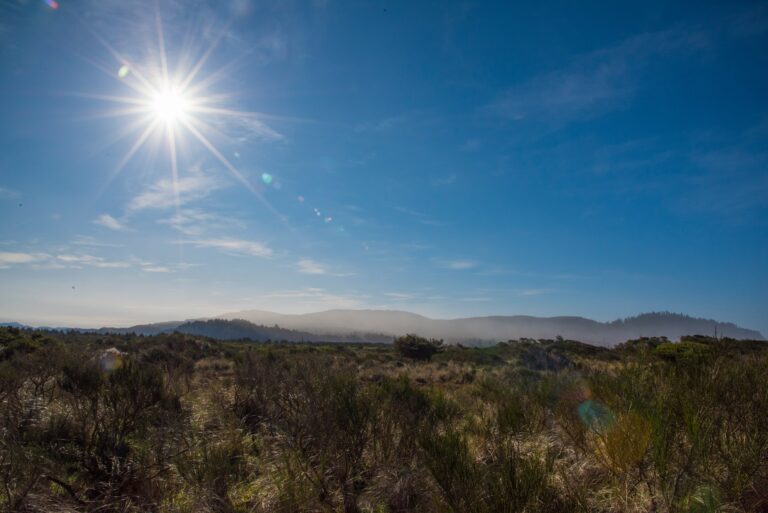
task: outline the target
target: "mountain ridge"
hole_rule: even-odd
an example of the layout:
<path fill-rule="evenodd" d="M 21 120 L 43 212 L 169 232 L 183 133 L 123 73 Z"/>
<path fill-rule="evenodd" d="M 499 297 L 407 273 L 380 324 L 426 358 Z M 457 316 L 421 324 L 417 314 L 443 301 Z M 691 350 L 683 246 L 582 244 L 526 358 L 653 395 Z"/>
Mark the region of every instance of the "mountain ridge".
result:
<path fill-rule="evenodd" d="M 765 340 L 759 331 L 739 327 L 733 323 L 693 317 L 682 314 L 666 312 L 652 312 L 605 322 L 598 321 L 578 316 L 563 316 L 541 317 L 526 315 L 496 315 L 450 319 L 435 319 L 408 311 L 366 309 L 362 310 L 332 309 L 324 311 L 301 314 L 285 314 L 260 310 L 246 310 L 222 314 L 214 317 L 142 324 L 126 327 L 106 327 L 95 329 L 61 328 L 56 329 L 103 333 L 134 333 L 142 335 L 153 335 L 176 331 L 226 340 L 232 339 L 343 342 L 390 342 L 394 337 L 408 333 L 444 340 L 448 343 L 482 344 L 519 339 L 553 339 L 560 337 L 602 346 L 612 346 L 630 339 L 664 336 L 674 341 L 685 335 L 714 335 L 739 339 Z"/>
<path fill-rule="evenodd" d="M 541 317 L 525 315 L 471 317 L 452 319 L 434 319 L 410 312 L 397 310 L 354 310 L 334 309 L 306 314 L 279 314 L 261 310 L 247 310 L 219 315 L 219 319 L 232 319 L 236 318 L 267 325 L 276 324 L 284 328 L 307 331 L 323 335 L 345 335 L 355 332 L 373 333 L 394 336 L 409 333 L 435 338 L 441 338 L 450 343 L 487 342 L 524 338 L 551 339 L 559 336 L 605 346 L 609 346 L 634 338 L 645 336 L 665 336 L 674 341 L 682 336 L 697 334 L 725 336 L 734 338 L 764 340 L 763 335 L 759 331 L 743 328 L 729 322 L 723 322 L 667 312 L 652 312 L 606 322 L 602 322 L 578 316 L 563 316 Z"/>

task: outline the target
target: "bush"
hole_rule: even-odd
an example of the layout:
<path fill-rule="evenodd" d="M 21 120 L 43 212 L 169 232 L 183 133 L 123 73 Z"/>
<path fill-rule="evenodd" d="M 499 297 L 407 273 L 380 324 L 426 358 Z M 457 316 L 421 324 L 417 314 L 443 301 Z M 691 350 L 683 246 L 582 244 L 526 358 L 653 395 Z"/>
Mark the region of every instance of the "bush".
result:
<path fill-rule="evenodd" d="M 654 350 L 655 354 L 663 359 L 679 363 L 684 363 L 705 358 L 713 353 L 713 348 L 709 345 L 698 342 L 688 341 L 683 341 L 676 343 L 667 342 L 659 344 Z"/>
<path fill-rule="evenodd" d="M 424 360 L 429 361 L 433 355 L 443 350 L 443 340 L 428 339 L 411 334 L 395 338 L 393 344 L 396 351 L 403 356 L 417 360 Z"/>

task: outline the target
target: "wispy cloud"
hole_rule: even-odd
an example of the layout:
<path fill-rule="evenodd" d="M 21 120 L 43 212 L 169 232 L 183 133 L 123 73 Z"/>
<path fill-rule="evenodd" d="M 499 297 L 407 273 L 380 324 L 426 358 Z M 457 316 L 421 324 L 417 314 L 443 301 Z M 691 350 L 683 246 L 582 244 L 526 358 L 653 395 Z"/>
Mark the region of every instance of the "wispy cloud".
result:
<path fill-rule="evenodd" d="M 274 253 L 270 248 L 263 244 L 258 242 L 232 238 L 215 238 L 211 239 L 183 240 L 176 242 L 182 244 L 189 244 L 201 248 L 211 248 L 219 250 L 225 254 L 243 256 L 252 256 L 265 258 L 270 256 Z"/>
<path fill-rule="evenodd" d="M 8 188 L 0 186 L 0 198 L 14 198 L 18 196 L 19 194 L 18 192 Z"/>
<path fill-rule="evenodd" d="M 119 231 L 125 229 L 124 225 L 119 221 L 112 216 L 108 214 L 102 214 L 92 221 L 94 222 L 92 223 L 102 226 L 111 230 Z"/>
<path fill-rule="evenodd" d="M 481 141 L 477 139 L 468 139 L 459 147 L 460 151 L 467 152 L 471 152 L 475 151 L 481 147 Z"/>
<path fill-rule="evenodd" d="M 72 239 L 71 244 L 77 246 L 102 247 L 121 247 L 121 245 L 119 244 L 102 242 L 91 236 L 77 235 Z"/>
<path fill-rule="evenodd" d="M 686 207 L 702 211 L 708 211 L 732 217 L 740 217 L 752 209 L 768 206 L 768 176 L 765 172 L 768 167 L 768 152 L 753 149 L 741 144 L 718 148 L 703 152 L 694 152 L 690 159 L 702 170 L 691 181 L 692 191 L 684 201 Z"/>
<path fill-rule="evenodd" d="M 146 272 L 157 273 L 167 273 L 172 272 L 171 268 L 166 266 L 162 266 L 148 265 L 149 266 L 145 266 L 141 269 Z"/>
<path fill-rule="evenodd" d="M 201 199 L 209 195 L 212 191 L 223 187 L 223 183 L 211 175 L 195 174 L 187 177 L 180 178 L 175 182 L 170 179 L 164 179 L 157 182 L 141 193 L 131 199 L 127 206 L 127 210 L 131 213 L 149 209 L 161 210 L 183 205 L 193 201 Z"/>
<path fill-rule="evenodd" d="M 734 35 L 740 37 L 748 37 L 760 35 L 768 31 L 768 7 L 763 3 L 757 3 L 736 12 L 729 20 L 729 31 Z"/>
<path fill-rule="evenodd" d="M 59 269 L 82 269 L 86 268 L 107 269 L 135 269 L 150 272 L 176 272 L 196 265 L 188 263 L 179 263 L 163 264 L 149 261 L 129 255 L 117 259 L 93 253 L 98 248 L 107 248 L 120 247 L 117 245 L 100 243 L 84 236 L 78 236 L 73 241 L 70 247 L 63 247 L 53 250 L 34 251 L 20 250 L 0 252 L 0 269 L 12 267 L 25 267 L 42 270 Z M 87 252 L 81 250 L 86 247 L 91 249 Z"/>
<path fill-rule="evenodd" d="M 6 268 L 12 265 L 27 264 L 44 261 L 50 258 L 50 255 L 43 253 L 10 252 L 0 252 L 0 268 Z"/>
<path fill-rule="evenodd" d="M 437 187 L 442 186 L 447 186 L 451 185 L 455 183 L 458 177 L 457 173 L 451 173 L 446 175 L 433 178 L 431 181 L 432 185 Z"/>
<path fill-rule="evenodd" d="M 410 208 L 402 206 L 393 206 L 392 208 L 396 211 L 409 216 L 415 219 L 418 223 L 431 226 L 440 226 L 443 224 L 438 221 L 433 219 L 426 214 L 422 212 L 414 210 Z"/>
<path fill-rule="evenodd" d="M 426 214 L 406 207 L 400 206 L 394 206 L 393 209 L 399 212 L 410 216 L 417 217 L 426 217 Z"/>
<path fill-rule="evenodd" d="M 156 221 L 161 224 L 165 224 L 182 233 L 189 236 L 199 236 L 206 232 L 214 230 L 219 231 L 226 228 L 244 228 L 245 224 L 240 220 L 220 215 L 216 213 L 206 211 L 196 208 L 185 208 L 176 212 L 169 218 Z"/>
<path fill-rule="evenodd" d="M 441 267 L 445 269 L 456 270 L 465 270 L 475 268 L 479 265 L 475 262 L 470 260 L 440 260 L 436 263 Z"/>
<path fill-rule="evenodd" d="M 704 32 L 688 27 L 681 26 L 664 31 L 645 33 L 628 38 L 615 45 L 577 57 L 567 66 L 538 75 L 509 88 L 484 109 L 487 113 L 511 120 L 534 119 L 540 121 L 561 123 L 577 118 L 594 116 L 614 106 L 634 93 L 637 88 L 640 73 L 655 58 L 707 46 L 707 37 Z"/>
<path fill-rule="evenodd" d="M 399 301 L 408 301 L 413 300 L 419 297 L 419 295 L 414 293 L 394 292 L 389 292 L 382 294 L 392 300 Z"/>
<path fill-rule="evenodd" d="M 224 117 L 214 117 L 209 121 L 209 125 L 216 128 L 220 132 L 238 142 L 242 143 L 258 141 L 277 141 L 285 139 L 283 135 L 272 128 L 265 122 L 259 119 L 258 115 L 250 113 L 234 113 Z"/>
<path fill-rule="evenodd" d="M 391 303 L 417 305 L 422 305 L 439 301 L 444 301 L 448 299 L 453 299 L 446 296 L 434 293 L 431 289 L 423 289 L 420 291 L 402 291 L 386 292 L 382 294 L 386 299 L 385 307 Z"/>
<path fill-rule="evenodd" d="M 134 266 L 131 262 L 118 260 L 112 261 L 101 257 L 88 254 L 60 254 L 55 257 L 56 261 L 66 264 L 72 267 L 80 267 L 84 266 L 102 268 L 126 268 Z"/>
<path fill-rule="evenodd" d="M 324 266 L 317 262 L 313 260 L 309 259 L 302 259 L 297 262 L 297 268 L 298 272 L 305 274 L 324 275 L 329 274 L 328 270 Z"/>
<path fill-rule="evenodd" d="M 374 121 L 370 121 L 358 124 L 355 128 L 355 131 L 363 133 L 368 132 L 387 132 L 396 130 L 405 124 L 408 118 L 404 115 L 395 115 Z"/>
<path fill-rule="evenodd" d="M 160 265 L 133 257 L 121 260 L 115 260 L 87 253 L 62 253 L 54 254 L 42 252 L 27 252 L 18 251 L 14 252 L 0 252 L 0 270 L 14 266 L 24 266 L 35 269 L 79 269 L 88 268 L 111 269 L 124 269 L 133 268 L 149 272 L 172 272 L 186 268 L 193 264 L 184 264 Z"/>
<path fill-rule="evenodd" d="M 537 296 L 546 294 L 551 292 L 551 289 L 537 288 L 524 288 L 522 289 L 514 289 L 513 294 L 520 296 Z"/>
<path fill-rule="evenodd" d="M 328 269 L 328 267 L 312 259 L 305 258 L 298 261 L 296 267 L 298 272 L 303 274 L 318 275 L 335 276 L 339 277 L 352 276 L 352 273 L 335 272 Z"/>
<path fill-rule="evenodd" d="M 490 276 L 504 276 L 518 274 L 522 274 L 522 272 L 516 269 L 510 267 L 504 266 L 494 265 L 485 266 L 479 274 Z"/>

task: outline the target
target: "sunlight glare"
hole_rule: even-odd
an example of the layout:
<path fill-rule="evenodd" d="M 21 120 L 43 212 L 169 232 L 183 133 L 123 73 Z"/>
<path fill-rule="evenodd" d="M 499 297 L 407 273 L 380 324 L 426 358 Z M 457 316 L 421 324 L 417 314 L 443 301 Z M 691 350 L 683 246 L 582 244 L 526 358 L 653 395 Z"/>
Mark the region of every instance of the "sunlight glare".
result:
<path fill-rule="evenodd" d="M 158 93 L 152 100 L 152 109 L 157 119 L 166 123 L 171 124 L 184 119 L 189 109 L 189 101 L 185 96 L 173 88 L 168 88 Z"/>
<path fill-rule="evenodd" d="M 215 40 L 190 69 L 181 66 L 169 72 L 161 20 L 157 12 L 157 25 L 158 47 L 156 57 L 160 64 L 141 66 L 129 60 L 102 38 L 96 35 L 97 39 L 120 64 L 116 78 L 133 91 L 127 96 L 95 95 L 90 96 L 124 106 L 109 112 L 115 116 L 142 116 L 136 125 L 144 128 L 126 154 L 119 162 L 110 179 L 114 178 L 155 134 L 165 140 L 171 167 L 171 178 L 176 191 L 179 173 L 178 151 L 182 149 L 184 136 L 190 135 L 217 160 L 271 212 L 284 222 L 285 218 L 271 206 L 251 180 L 234 166 L 208 136 L 209 131 L 216 133 L 215 125 L 220 124 L 222 119 L 249 120 L 260 127 L 265 125 L 259 119 L 262 114 L 217 107 L 216 104 L 229 96 L 225 94 L 210 95 L 203 92 L 220 77 L 225 67 L 201 79 L 197 77 L 225 32 Z M 272 175 L 266 179 L 262 176 L 265 185 L 271 185 Z M 190 60 L 190 55 L 178 59 L 181 64 Z M 278 135 L 266 126 L 268 132 Z"/>

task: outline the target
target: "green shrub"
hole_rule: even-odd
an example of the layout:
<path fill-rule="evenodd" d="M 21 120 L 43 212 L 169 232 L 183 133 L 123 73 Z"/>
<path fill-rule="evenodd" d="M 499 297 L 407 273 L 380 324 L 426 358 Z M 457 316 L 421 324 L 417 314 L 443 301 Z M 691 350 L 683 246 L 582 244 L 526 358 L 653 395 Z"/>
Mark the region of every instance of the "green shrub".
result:
<path fill-rule="evenodd" d="M 683 341 L 676 343 L 672 343 L 668 342 L 659 344 L 654 350 L 654 353 L 662 359 L 679 363 L 683 363 L 708 357 L 713 353 L 713 348 L 709 345 L 691 341 Z"/>
<path fill-rule="evenodd" d="M 415 335 L 409 334 L 404 336 L 399 337 L 394 340 L 393 345 L 396 351 L 403 356 L 413 359 L 420 360 L 430 360 L 433 355 L 441 351 L 443 347 L 443 340 L 428 339 Z"/>

